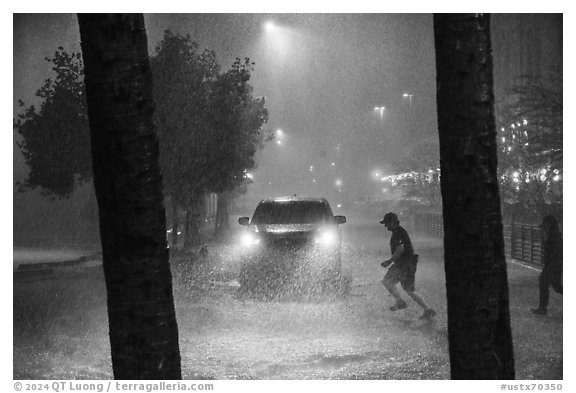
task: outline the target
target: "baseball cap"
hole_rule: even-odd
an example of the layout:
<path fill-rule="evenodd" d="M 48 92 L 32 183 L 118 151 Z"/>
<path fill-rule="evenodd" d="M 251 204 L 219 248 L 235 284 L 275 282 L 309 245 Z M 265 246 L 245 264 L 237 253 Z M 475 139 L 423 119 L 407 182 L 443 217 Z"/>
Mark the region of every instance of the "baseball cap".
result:
<path fill-rule="evenodd" d="M 385 214 L 383 218 L 380 222 L 380 224 L 384 224 L 388 222 L 399 222 L 397 215 L 394 213 L 390 212 L 386 214 Z"/>

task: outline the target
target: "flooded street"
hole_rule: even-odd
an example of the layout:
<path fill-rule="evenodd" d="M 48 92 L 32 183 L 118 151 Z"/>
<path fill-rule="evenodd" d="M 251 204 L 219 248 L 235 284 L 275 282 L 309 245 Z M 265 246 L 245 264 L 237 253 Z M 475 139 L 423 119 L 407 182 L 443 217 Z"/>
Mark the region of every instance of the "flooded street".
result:
<path fill-rule="evenodd" d="M 443 379 L 448 378 L 447 338 L 445 316 L 436 321 L 424 322 L 418 320 L 421 311 L 413 302 L 408 309 L 397 313 L 387 310 L 394 302 L 379 282 L 386 271 L 378 265 L 388 253 L 389 233 L 381 226 L 352 220 L 344 226 L 343 270 L 352 277 L 352 291 L 346 298 L 289 299 L 276 299 L 272 301 L 259 301 L 237 294 L 233 286 L 217 286 L 210 296 L 194 304 L 180 299 L 176 302 L 184 364 L 193 365 L 196 375 L 223 378 L 292 379 L 318 379 L 331 378 L 354 379 Z M 443 286 L 435 287 L 443 279 L 437 262 L 423 256 L 434 251 L 422 248 L 423 261 L 418 277 L 419 291 L 444 315 Z"/>
<path fill-rule="evenodd" d="M 378 265 L 388 253 L 389 234 L 383 226 L 364 219 L 351 217 L 343 227 L 343 271 L 352 277 L 352 293 L 342 298 L 328 296 L 308 299 L 279 298 L 267 301 L 254 299 L 239 292 L 235 280 L 238 260 L 233 253 L 234 245 L 208 247 L 217 274 L 210 281 L 194 283 L 188 267 L 180 264 L 174 268 L 174 291 L 179 330 L 183 377 L 188 379 L 449 379 L 449 369 L 445 300 L 445 290 L 441 240 L 413 235 L 413 243 L 420 256 L 416 283 L 417 289 L 439 313 L 431 323 L 418 320 L 421 310 L 408 298 L 409 308 L 398 312 L 388 311 L 393 301 L 379 282 L 385 270 Z M 15 276 L 14 289 L 14 379 L 112 379 L 104 285 L 101 267 L 78 267 L 57 268 L 51 275 Z M 562 379 L 562 298 L 552 296 L 550 316 L 537 319 L 528 311 L 536 296 L 537 271 L 509 263 L 512 323 L 515 339 L 517 373 L 519 379 Z"/>

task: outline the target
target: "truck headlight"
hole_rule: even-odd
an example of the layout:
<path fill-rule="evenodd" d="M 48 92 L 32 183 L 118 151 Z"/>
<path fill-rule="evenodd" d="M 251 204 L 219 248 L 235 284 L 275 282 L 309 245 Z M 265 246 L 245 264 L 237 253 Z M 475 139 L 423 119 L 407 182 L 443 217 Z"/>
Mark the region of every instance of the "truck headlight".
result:
<path fill-rule="evenodd" d="M 251 232 L 247 232 L 243 233 L 240 239 L 240 243 L 243 247 L 247 248 L 251 248 L 257 246 L 261 243 L 261 240 L 255 233 Z"/>
<path fill-rule="evenodd" d="M 337 242 L 337 234 L 335 230 L 324 230 L 320 232 L 319 233 L 315 239 L 315 243 L 322 246 L 332 246 L 336 244 Z"/>

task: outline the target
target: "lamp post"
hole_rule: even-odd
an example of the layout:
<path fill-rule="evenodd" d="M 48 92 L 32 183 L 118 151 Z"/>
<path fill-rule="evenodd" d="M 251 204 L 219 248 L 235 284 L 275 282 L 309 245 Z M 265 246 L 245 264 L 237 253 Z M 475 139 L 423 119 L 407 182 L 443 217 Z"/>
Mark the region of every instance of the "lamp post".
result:
<path fill-rule="evenodd" d="M 416 131 L 416 122 L 414 118 L 414 115 L 412 103 L 414 95 L 414 94 L 406 92 L 401 96 L 406 100 L 407 99 L 408 101 L 409 109 L 408 113 L 409 117 L 409 121 L 412 125 L 411 130 L 412 135 L 415 135 Z"/>
<path fill-rule="evenodd" d="M 386 108 L 384 107 L 386 106 L 381 106 L 379 107 L 375 107 L 374 110 L 380 114 L 380 119 L 381 127 L 383 124 L 383 115 Z"/>
<path fill-rule="evenodd" d="M 403 93 L 403 98 L 407 98 L 409 101 L 410 108 L 412 105 L 412 100 L 414 95 L 410 93 Z"/>

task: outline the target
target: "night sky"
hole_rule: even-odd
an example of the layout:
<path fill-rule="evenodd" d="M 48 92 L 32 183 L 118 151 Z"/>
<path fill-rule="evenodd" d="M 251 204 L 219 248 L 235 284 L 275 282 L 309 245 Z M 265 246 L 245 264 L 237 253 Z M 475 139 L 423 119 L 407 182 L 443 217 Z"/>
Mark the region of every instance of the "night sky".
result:
<path fill-rule="evenodd" d="M 215 50 L 221 69 L 227 69 L 237 57 L 248 57 L 255 63 L 251 81 L 255 96 L 265 96 L 270 117 L 266 128 L 275 133 L 282 129 L 280 136 L 257 155 L 257 168 L 253 171 L 254 182 L 249 191 L 250 199 L 298 193 L 342 199 L 332 203 L 351 202 L 360 196 L 376 192 L 372 176 L 375 171 L 391 175 L 395 170 L 392 162 L 405 156 L 410 146 L 424 140 L 437 141 L 434 45 L 431 14 L 414 13 L 268 14 L 245 13 L 183 14 L 145 14 L 149 47 L 152 54 L 167 29 L 182 35 L 189 34 L 201 49 Z M 60 45 L 67 51 L 80 51 L 78 26 L 75 14 L 14 14 L 14 66 L 13 115 L 18 112 L 17 101 L 22 98 L 26 104 L 38 104 L 33 95 L 45 79 L 53 76 L 45 56 L 51 57 Z M 14 180 L 24 179 L 27 170 L 17 146 L 14 142 Z M 492 24 L 501 30 L 506 28 L 506 17 L 494 14 Z M 501 81 L 500 90 L 509 80 L 495 74 L 495 82 Z M 381 118 L 375 107 L 386 106 Z M 266 22 L 274 22 L 274 28 L 266 29 Z M 495 64 L 504 60 L 495 57 Z M 512 42 L 512 46 L 525 44 Z"/>
<path fill-rule="evenodd" d="M 413 94 L 413 105 L 423 119 L 420 123 L 423 132 L 433 136 L 436 129 L 434 97 L 435 73 L 431 14 L 145 14 L 150 51 L 154 50 L 167 29 L 183 35 L 189 34 L 201 47 L 215 51 L 219 62 L 224 69 L 229 67 L 236 57 L 248 57 L 255 62 L 252 82 L 255 96 L 265 96 L 270 115 L 268 129 L 283 131 L 282 146 L 270 144 L 260 155 L 254 186 L 255 192 L 268 195 L 294 193 L 329 194 L 333 189 L 309 189 L 316 176 L 324 179 L 326 188 L 339 178 L 347 185 L 356 188 L 369 177 L 371 170 L 377 167 L 386 171 L 389 163 L 381 144 L 373 143 L 375 133 L 382 132 L 389 138 L 399 137 L 394 119 L 408 109 L 404 93 Z M 44 58 L 52 55 L 60 45 L 67 51 L 80 51 L 78 27 L 75 14 L 30 14 L 14 16 L 14 114 L 17 110 L 17 99 L 23 99 L 27 104 L 34 103 L 34 93 L 52 73 Z M 19 178 L 26 174 L 20 153 L 15 146 L 14 159 L 14 177 Z M 387 106 L 383 120 L 374 110 L 375 106 Z M 266 29 L 265 25 L 269 21 L 274 22 L 274 29 Z M 316 174 L 305 172 L 311 165 L 316 169 Z M 280 176 L 283 180 L 282 185 L 275 181 Z M 354 169 L 349 164 L 354 161 L 358 164 Z"/>

